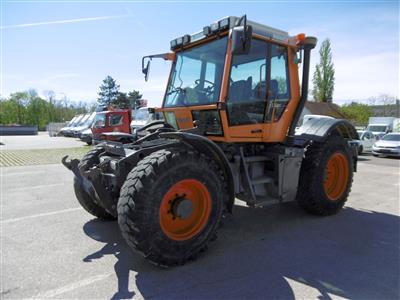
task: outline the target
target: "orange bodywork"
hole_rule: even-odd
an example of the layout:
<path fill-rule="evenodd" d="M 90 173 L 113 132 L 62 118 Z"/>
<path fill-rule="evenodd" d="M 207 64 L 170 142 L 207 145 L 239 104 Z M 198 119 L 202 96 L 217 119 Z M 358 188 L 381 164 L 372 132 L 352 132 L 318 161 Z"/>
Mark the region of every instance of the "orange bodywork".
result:
<path fill-rule="evenodd" d="M 295 111 L 300 101 L 300 91 L 298 71 L 298 65 L 294 62 L 294 58 L 298 49 L 298 44 L 295 39 L 288 39 L 286 42 L 278 41 L 259 35 L 253 33 L 253 38 L 255 38 L 289 48 L 288 49 L 288 68 L 290 87 L 290 93 L 291 97 L 286 106 L 281 116 L 278 120 L 255 124 L 230 126 L 226 110 L 219 110 L 224 136 L 215 136 L 209 135 L 208 138 L 217 142 L 284 142 L 286 138 L 289 127 L 291 125 Z M 192 111 L 199 110 L 216 110 L 218 106 L 217 103 L 209 105 L 162 108 L 160 108 L 155 111 L 164 112 L 173 111 L 175 115 L 179 129 L 184 129 L 193 128 Z M 232 56 L 231 53 L 231 40 L 229 39 L 226 53 L 222 83 L 219 99 L 219 102 L 224 103 L 228 93 L 230 72 Z M 195 43 L 183 49 L 187 49 L 200 44 L 200 43 Z M 208 38 L 201 42 L 206 43 L 215 38 Z"/>

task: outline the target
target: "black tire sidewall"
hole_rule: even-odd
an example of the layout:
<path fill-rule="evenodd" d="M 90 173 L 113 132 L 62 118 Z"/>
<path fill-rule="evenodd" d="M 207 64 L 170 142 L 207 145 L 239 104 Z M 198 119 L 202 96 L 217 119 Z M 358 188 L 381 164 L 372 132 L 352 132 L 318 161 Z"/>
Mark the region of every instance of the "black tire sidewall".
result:
<path fill-rule="evenodd" d="M 172 174 L 168 176 L 162 176 L 159 181 L 159 188 L 154 189 L 154 197 L 155 201 L 152 214 L 152 223 L 155 224 L 154 230 L 155 238 L 154 242 L 159 244 L 160 247 L 166 243 L 169 244 L 168 249 L 177 244 L 184 248 L 189 247 L 187 248 L 195 249 L 203 243 L 203 238 L 198 238 L 202 235 L 206 239 L 215 228 L 222 214 L 222 208 L 223 198 L 219 195 L 218 191 L 221 191 L 218 185 L 219 179 L 207 169 L 194 169 L 199 166 L 189 164 L 186 166 L 182 166 L 171 170 Z M 160 216 L 159 211 L 163 197 L 171 187 L 171 186 L 184 179 L 194 179 L 199 181 L 207 187 L 211 200 L 211 209 L 208 221 L 204 228 L 192 239 L 184 241 L 178 241 L 170 239 L 162 230 L 159 221 Z M 175 257 L 176 253 L 173 254 Z"/>
<path fill-rule="evenodd" d="M 94 200 L 93 200 L 91 196 L 84 191 L 81 185 L 76 177 L 74 177 L 74 191 L 77 199 L 79 203 L 87 212 L 96 217 L 100 219 L 107 220 L 115 220 L 115 217 L 114 217 L 110 214 L 103 208 Z"/>
<path fill-rule="evenodd" d="M 314 192 L 316 197 L 322 205 L 326 207 L 328 211 L 335 211 L 339 209 L 343 206 L 346 201 L 351 187 L 353 174 L 352 156 L 348 148 L 345 143 L 329 142 L 323 147 L 322 154 L 319 164 L 315 171 L 312 189 Z M 346 189 L 339 198 L 335 200 L 331 200 L 327 195 L 324 188 L 324 180 L 326 175 L 326 171 L 327 163 L 334 153 L 340 153 L 344 155 L 348 163 L 348 172 L 349 170 L 348 179 L 346 185 Z"/>
<path fill-rule="evenodd" d="M 150 175 L 143 178 L 140 185 L 136 185 L 134 192 L 130 197 L 135 208 L 135 219 L 129 218 L 132 220 L 137 231 L 124 232 L 122 223 L 130 216 L 123 216 L 127 212 L 118 206 L 118 216 L 122 231 L 127 241 L 132 247 L 146 255 L 150 261 L 160 264 L 170 265 L 182 263 L 191 258 L 204 249 L 208 241 L 214 236 L 222 216 L 224 199 L 223 182 L 217 168 L 206 157 L 196 153 L 191 153 L 179 151 L 172 151 L 173 154 L 165 162 L 160 165 L 156 163 L 152 165 L 155 176 Z M 204 227 L 197 235 L 190 239 L 182 241 L 173 240 L 165 234 L 160 225 L 160 207 L 164 196 L 173 185 L 184 179 L 195 179 L 202 183 L 208 190 L 211 200 L 211 210 L 207 223 Z M 127 180 L 124 185 L 128 182 L 130 177 L 137 178 L 135 167 L 128 176 Z M 130 235 L 134 233 L 137 244 L 130 244 Z M 125 202 L 130 200 L 120 198 L 120 202 Z"/>
<path fill-rule="evenodd" d="M 86 171 L 92 167 L 100 162 L 99 157 L 99 156 L 104 150 L 103 148 L 98 146 L 87 152 L 81 160 L 79 164 L 78 165 L 79 170 L 82 172 Z"/>

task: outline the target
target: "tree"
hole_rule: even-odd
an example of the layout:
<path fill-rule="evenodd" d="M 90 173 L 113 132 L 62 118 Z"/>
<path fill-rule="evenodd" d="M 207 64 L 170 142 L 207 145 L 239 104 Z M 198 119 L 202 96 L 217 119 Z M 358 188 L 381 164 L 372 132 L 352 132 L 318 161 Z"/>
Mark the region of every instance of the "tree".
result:
<path fill-rule="evenodd" d="M 346 104 L 341 107 L 340 109 L 343 114 L 349 119 L 351 120 L 358 125 L 363 125 L 363 126 L 368 124 L 369 117 L 373 116 L 373 111 L 371 107 L 365 104 L 363 104 L 355 102 L 351 102 L 350 104 Z"/>
<path fill-rule="evenodd" d="M 325 39 L 322 44 L 319 52 L 320 56 L 320 62 L 316 66 L 313 78 L 313 82 L 314 86 L 312 92 L 314 100 L 320 102 L 332 102 L 334 87 L 335 75 L 334 66 L 332 61 L 331 46 L 330 39 Z"/>
<path fill-rule="evenodd" d="M 120 92 L 119 91 L 117 98 L 113 103 L 116 107 L 125 109 L 126 108 L 130 108 L 130 102 L 128 98 L 126 93 Z"/>
<path fill-rule="evenodd" d="M 138 109 L 141 106 L 140 101 L 142 98 L 142 94 L 140 94 L 140 92 L 136 90 L 134 90 L 128 93 L 128 99 L 132 108 L 134 109 Z"/>
<path fill-rule="evenodd" d="M 24 124 L 25 122 L 26 114 L 26 110 L 25 108 L 31 98 L 30 95 L 33 92 L 23 91 L 25 92 L 20 92 L 12 93 L 9 100 L 13 103 L 16 109 L 16 114 L 15 118 L 13 122 L 17 123 L 18 124 Z"/>
<path fill-rule="evenodd" d="M 86 102 L 76 103 L 72 103 L 66 98 L 59 100 L 56 99 L 55 94 L 50 97 L 48 93 L 47 94 L 48 100 L 42 99 L 34 89 L 22 92 L 18 92 L 11 94 L 9 98 L 0 99 L 0 124 L 5 125 L 15 124 L 26 125 L 38 125 L 39 130 L 43 130 L 49 122 L 62 122 L 70 119 L 77 114 L 86 113 L 88 110 L 88 106 Z"/>
<path fill-rule="evenodd" d="M 101 85 L 100 86 L 100 92 L 98 93 L 99 97 L 98 100 L 99 104 L 108 106 L 112 104 L 116 101 L 119 94 L 119 90 L 120 86 L 116 84 L 116 82 L 112 77 L 108 75 L 103 81 Z"/>

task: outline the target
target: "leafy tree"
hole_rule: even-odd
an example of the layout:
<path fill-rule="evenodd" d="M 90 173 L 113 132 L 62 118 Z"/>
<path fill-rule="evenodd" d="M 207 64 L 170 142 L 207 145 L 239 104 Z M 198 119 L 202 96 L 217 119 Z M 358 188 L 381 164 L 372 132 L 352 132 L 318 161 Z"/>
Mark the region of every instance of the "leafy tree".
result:
<path fill-rule="evenodd" d="M 119 91 L 117 98 L 112 104 L 119 108 L 127 108 L 131 107 L 130 104 L 130 102 L 128 98 L 126 93 L 120 92 Z"/>
<path fill-rule="evenodd" d="M 367 125 L 368 123 L 369 117 L 373 116 L 373 111 L 371 107 L 365 104 L 363 104 L 355 102 L 351 102 L 350 104 L 346 104 L 341 107 L 340 109 L 343 114 L 349 119 L 351 120 L 358 125 Z"/>
<path fill-rule="evenodd" d="M 320 61 L 317 65 L 313 77 L 313 88 L 312 92 L 314 100 L 320 102 L 332 102 L 334 88 L 335 74 L 334 65 L 332 61 L 331 44 L 329 38 L 323 41 L 319 52 L 320 56 Z"/>
<path fill-rule="evenodd" d="M 128 99 L 132 108 L 134 109 L 138 109 L 141 105 L 140 106 L 140 101 L 142 98 L 142 94 L 140 94 L 140 92 L 136 90 L 134 90 L 128 93 Z"/>
<path fill-rule="evenodd" d="M 116 84 L 116 82 L 112 77 L 108 75 L 103 81 L 101 85 L 100 86 L 100 92 L 98 93 L 99 97 L 98 100 L 99 104 L 108 106 L 112 104 L 117 101 L 117 100 L 119 93 L 120 86 Z"/>
<path fill-rule="evenodd" d="M 15 124 L 26 125 L 38 125 L 39 129 L 42 131 L 49 122 L 63 122 L 72 119 L 76 114 L 85 113 L 88 111 L 88 104 L 82 102 L 77 104 L 69 101 L 66 97 L 63 99 L 59 100 L 55 98 L 55 94 L 49 97 L 49 94 L 46 96 L 47 100 L 40 98 L 35 90 L 30 90 L 28 91 L 12 93 L 9 98 L 0 99 L 0 124 L 7 125 Z"/>
<path fill-rule="evenodd" d="M 26 117 L 26 112 L 25 108 L 30 99 L 30 93 L 27 91 L 23 92 L 17 92 L 10 95 L 10 99 L 9 100 L 13 103 L 16 110 L 16 117 L 13 121 L 17 124 L 24 124 Z"/>

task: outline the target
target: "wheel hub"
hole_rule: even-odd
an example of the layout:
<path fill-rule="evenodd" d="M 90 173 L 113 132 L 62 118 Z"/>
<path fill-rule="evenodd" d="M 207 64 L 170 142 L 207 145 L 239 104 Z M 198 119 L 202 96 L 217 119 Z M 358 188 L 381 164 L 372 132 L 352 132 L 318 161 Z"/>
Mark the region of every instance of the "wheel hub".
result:
<path fill-rule="evenodd" d="M 191 200 L 184 197 L 186 197 L 185 193 L 181 196 L 179 196 L 172 201 L 171 206 L 170 212 L 175 218 L 179 218 L 183 220 L 184 220 L 188 219 L 191 215 L 193 211 L 193 204 Z"/>
<path fill-rule="evenodd" d="M 335 201 L 339 199 L 345 193 L 347 186 L 349 175 L 349 169 L 348 162 L 346 156 L 342 153 L 336 152 L 328 160 L 325 172 L 324 187 L 325 192 L 327 196 L 330 200 Z"/>
<path fill-rule="evenodd" d="M 207 224 L 211 211 L 211 196 L 206 186 L 201 182 L 195 179 L 183 179 L 173 184 L 166 193 L 161 201 L 159 212 L 160 226 L 164 233 L 173 240 L 181 241 L 190 239 L 196 236 Z"/>

